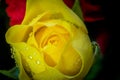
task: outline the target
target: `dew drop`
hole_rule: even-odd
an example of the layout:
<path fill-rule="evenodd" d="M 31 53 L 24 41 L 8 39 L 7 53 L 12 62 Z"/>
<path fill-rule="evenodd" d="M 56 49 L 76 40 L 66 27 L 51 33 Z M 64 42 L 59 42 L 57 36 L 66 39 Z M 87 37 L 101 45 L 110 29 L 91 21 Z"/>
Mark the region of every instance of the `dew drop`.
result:
<path fill-rule="evenodd" d="M 29 55 L 29 59 L 32 59 L 34 57 L 30 56 Z"/>
<path fill-rule="evenodd" d="M 11 56 L 12 60 L 14 57 L 13 53 Z"/>
<path fill-rule="evenodd" d="M 38 60 L 37 59 L 36 64 L 40 64 L 40 61 Z"/>
<path fill-rule="evenodd" d="M 14 48 L 12 48 L 10 49 L 12 54 L 14 55 L 15 53 Z"/>
<path fill-rule="evenodd" d="M 10 50 L 12 54 L 11 57 L 12 58 L 14 58 L 15 52 L 15 50 L 13 46 Z"/>

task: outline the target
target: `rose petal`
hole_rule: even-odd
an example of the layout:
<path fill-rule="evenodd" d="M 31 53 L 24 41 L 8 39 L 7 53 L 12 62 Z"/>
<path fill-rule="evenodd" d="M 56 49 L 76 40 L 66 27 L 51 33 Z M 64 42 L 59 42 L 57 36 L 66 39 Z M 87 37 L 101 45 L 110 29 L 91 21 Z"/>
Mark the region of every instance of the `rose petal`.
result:
<path fill-rule="evenodd" d="M 26 41 L 28 38 L 29 36 L 27 35 L 31 32 L 32 28 L 28 26 L 24 25 L 17 25 L 11 28 L 7 31 L 5 37 L 6 35 L 6 39 L 8 43 L 21 42 L 26 42 Z"/>

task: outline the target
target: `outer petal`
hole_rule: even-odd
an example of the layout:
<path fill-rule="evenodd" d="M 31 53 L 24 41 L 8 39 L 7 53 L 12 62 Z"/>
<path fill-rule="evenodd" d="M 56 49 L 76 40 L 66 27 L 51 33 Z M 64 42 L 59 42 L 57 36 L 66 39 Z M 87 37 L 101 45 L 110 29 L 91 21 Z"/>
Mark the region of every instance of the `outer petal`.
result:
<path fill-rule="evenodd" d="M 6 39 L 7 42 L 10 43 L 23 42 L 25 42 L 29 36 L 29 35 L 32 30 L 33 29 L 29 26 L 23 25 L 16 25 L 13 27 L 9 28 L 5 35 Z"/>
<path fill-rule="evenodd" d="M 63 19 L 67 20 L 67 21 L 71 22 L 79 27 L 85 32 L 87 32 L 87 30 L 84 24 L 80 18 L 70 9 L 66 6 L 62 0 L 38 0 L 32 1 L 34 0 L 28 0 L 27 3 L 26 11 L 24 20 L 23 20 L 22 24 L 28 24 L 34 17 L 38 17 L 36 16 L 44 12 L 49 11 L 53 12 L 54 11 L 59 12 L 63 15 Z"/>
<path fill-rule="evenodd" d="M 18 49 L 17 51 L 16 47 L 12 47 L 13 54 L 16 62 L 17 64 L 17 68 L 18 66 L 20 71 L 19 75 L 19 79 L 22 80 L 30 80 L 30 79 L 26 73 L 23 67 L 22 63 L 21 54 L 20 56 Z M 13 45 L 14 45 L 14 44 L 13 43 Z M 16 44 L 15 43 L 15 45 L 16 45 Z M 18 43 L 18 45 L 19 45 L 19 44 Z"/>
<path fill-rule="evenodd" d="M 72 42 L 72 45 L 75 50 L 78 51 L 80 56 L 81 56 L 82 62 L 82 69 L 80 73 L 81 76 L 84 77 L 85 77 L 85 76 L 89 70 L 92 65 L 94 59 L 93 48 L 90 40 L 88 35 L 80 30 L 79 28 L 77 32 L 76 30 L 74 33 L 75 36 Z"/>
<path fill-rule="evenodd" d="M 71 27 L 67 25 L 66 29 L 71 32 L 72 36 L 73 34 L 72 38 L 71 43 L 70 42 L 68 46 L 71 45 L 72 45 L 72 48 L 68 48 L 68 51 L 65 52 L 65 55 L 69 56 L 68 57 L 68 61 L 69 59 L 70 52 L 69 51 L 77 51 L 75 52 L 77 53 L 73 54 L 70 55 L 74 56 L 78 54 L 80 55 L 76 57 L 80 57 L 78 58 L 81 59 L 81 64 L 79 64 L 81 67 L 80 71 L 76 76 L 80 78 L 84 78 L 85 76 L 88 72 L 93 63 L 94 58 L 93 49 L 91 42 L 88 35 L 86 33 L 82 32 L 83 31 L 79 28 L 77 28 L 74 26 Z M 71 66 L 73 64 L 75 68 L 74 62 L 75 63 L 74 61 L 73 63 L 71 62 Z M 70 57 L 70 59 L 73 59 L 73 57 Z M 60 63 L 63 65 L 65 64 Z M 62 56 L 64 57 L 66 56 Z M 63 59 L 65 58 L 61 58 Z M 66 59 L 65 61 L 67 61 Z M 79 75 L 81 76 L 78 76 Z"/>
<path fill-rule="evenodd" d="M 50 67 L 47 65 L 45 63 L 43 59 L 42 53 L 40 53 L 37 51 L 38 50 L 24 43 L 12 43 L 10 44 L 14 47 L 12 48 L 14 52 L 13 53 L 15 59 L 18 67 L 19 67 L 20 71 L 19 78 L 21 80 L 32 80 L 30 79 L 39 80 L 69 80 L 73 78 L 71 76 L 67 76 L 63 74 L 56 69 L 52 67 Z"/>
<path fill-rule="evenodd" d="M 13 46 L 14 55 L 13 53 L 15 60 L 16 58 L 16 63 L 17 63 L 20 70 L 20 76 L 19 74 L 20 80 L 25 80 L 23 79 L 28 80 L 29 80 L 30 77 L 32 79 L 34 76 L 34 74 L 37 74 L 42 72 L 45 71 L 45 67 L 43 59 L 42 54 L 41 54 L 37 51 L 38 50 L 24 43 L 14 43 L 10 44 Z"/>

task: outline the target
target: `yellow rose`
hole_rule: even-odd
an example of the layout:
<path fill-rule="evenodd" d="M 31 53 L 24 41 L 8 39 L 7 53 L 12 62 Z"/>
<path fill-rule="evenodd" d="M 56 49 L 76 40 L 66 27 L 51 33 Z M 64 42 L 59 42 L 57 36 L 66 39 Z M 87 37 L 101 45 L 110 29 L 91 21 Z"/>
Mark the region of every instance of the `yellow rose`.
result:
<path fill-rule="evenodd" d="M 66 7 L 62 0 L 38 0 L 32 1 L 34 0 L 28 0 L 27 3 L 26 15 L 21 25 L 16 25 L 10 28 L 6 33 L 6 40 L 11 46 L 12 50 L 16 63 L 19 68 L 20 72 L 19 77 L 20 80 L 79 80 L 83 79 L 88 72 L 93 62 L 93 54 L 92 45 L 90 40 L 86 29 L 84 24 L 83 23 L 70 9 Z"/>

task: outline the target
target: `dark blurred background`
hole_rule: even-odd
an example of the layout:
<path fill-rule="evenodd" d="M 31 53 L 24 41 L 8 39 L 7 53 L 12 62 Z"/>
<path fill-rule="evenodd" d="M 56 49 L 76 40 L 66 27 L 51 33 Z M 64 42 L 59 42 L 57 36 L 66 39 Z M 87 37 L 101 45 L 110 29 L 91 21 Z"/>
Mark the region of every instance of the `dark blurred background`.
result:
<path fill-rule="evenodd" d="M 120 55 L 119 57 L 120 52 L 119 51 L 120 41 L 119 36 L 120 38 L 120 31 L 119 26 L 120 28 L 119 22 L 120 24 L 119 19 L 120 19 L 119 16 L 120 15 L 119 12 L 120 8 L 119 10 L 120 5 L 118 1 L 117 3 L 117 0 L 93 0 L 94 2 L 98 2 L 102 7 L 102 11 L 105 18 L 105 20 L 104 21 L 100 21 L 91 23 L 89 22 L 85 22 L 86 25 L 88 29 L 89 35 L 93 40 L 96 36 L 94 36 L 98 33 L 96 32 L 99 32 L 102 27 L 109 33 L 109 37 L 107 41 L 107 44 L 106 49 L 103 55 L 102 65 L 102 69 L 95 78 L 94 80 L 120 80 Z M 95 28 L 96 27 L 98 28 Z"/>
<path fill-rule="evenodd" d="M 119 9 L 120 11 L 119 7 L 120 7 L 117 1 L 115 0 L 98 0 L 102 6 L 104 17 L 105 15 L 105 20 L 103 21 L 90 23 L 86 22 L 85 23 L 88 29 L 90 37 L 93 38 L 95 37 L 96 32 L 100 31 L 99 30 L 99 27 L 105 27 L 108 31 L 110 36 L 108 41 L 107 42 L 108 44 L 106 49 L 105 52 L 102 63 L 102 67 L 101 72 L 100 70 L 97 76 L 96 76 L 94 80 L 120 80 L 120 58 L 119 53 L 120 55 L 119 49 L 120 43 L 119 36 L 120 38 L 119 31 L 120 33 L 119 24 Z M 6 43 L 5 38 L 5 33 L 9 26 L 8 24 L 9 20 L 9 19 L 5 11 L 5 8 L 8 6 L 5 4 L 5 0 L 0 0 L 0 69 L 4 69 L 8 70 L 15 66 L 14 60 L 11 57 L 10 48 L 8 44 Z M 13 80 L 1 74 L 0 75 L 0 80 Z M 96 28 L 93 26 L 98 26 L 98 28 L 94 29 Z M 94 1 L 96 0 L 92 0 Z"/>
<path fill-rule="evenodd" d="M 5 4 L 5 0 L 0 0 L 0 70 L 8 70 L 12 68 L 15 64 L 14 65 L 14 61 L 11 57 L 10 48 L 8 44 L 6 42 L 5 37 L 5 33 L 9 26 L 8 24 L 9 20 L 9 18 L 8 18 L 6 13 L 5 10 L 5 8 L 8 6 Z M 12 79 L 11 79 L 1 74 L 0 75 L 0 80 L 14 80 Z"/>
<path fill-rule="evenodd" d="M 95 79 L 96 80 L 120 80 L 120 59 L 119 54 L 120 54 L 119 50 L 120 42 L 119 36 L 120 37 L 119 33 L 120 35 L 119 22 L 120 24 L 119 19 L 119 14 L 120 16 L 119 12 L 120 8 L 119 10 L 120 5 L 118 4 L 117 0 L 97 0 L 100 1 L 101 7 L 102 5 L 103 14 L 105 18 L 105 21 L 102 23 L 97 23 L 99 24 L 93 23 L 91 24 L 93 25 L 102 26 L 106 28 L 107 31 L 108 29 L 109 35 L 109 39 L 107 41 L 108 44 L 107 45 L 103 59 L 102 65 L 102 69 L 98 75 Z M 92 36 L 95 34 L 92 34 L 92 29 L 88 28 L 88 29 Z M 92 26 L 88 24 L 86 24 L 89 26 Z"/>

